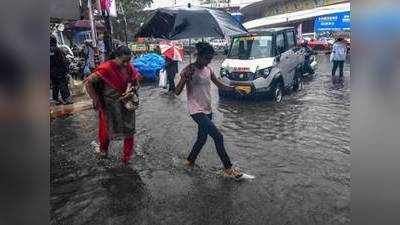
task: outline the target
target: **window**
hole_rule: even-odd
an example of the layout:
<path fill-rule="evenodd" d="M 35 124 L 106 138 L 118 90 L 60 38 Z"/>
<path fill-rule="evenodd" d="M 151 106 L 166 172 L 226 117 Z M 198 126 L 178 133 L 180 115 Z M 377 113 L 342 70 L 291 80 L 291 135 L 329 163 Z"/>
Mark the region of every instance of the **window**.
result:
<path fill-rule="evenodd" d="M 288 44 L 288 48 L 291 48 L 295 46 L 295 39 L 293 31 L 287 31 L 286 33 Z"/>
<path fill-rule="evenodd" d="M 271 56 L 272 52 L 272 35 L 266 35 L 264 36 L 249 36 L 237 37 L 233 39 L 233 43 L 228 58 L 235 59 L 247 59 L 266 58 Z"/>
<path fill-rule="evenodd" d="M 279 33 L 278 35 L 277 33 L 276 40 L 276 49 L 278 54 L 283 53 L 285 50 L 285 46 L 284 37 L 283 33 Z"/>

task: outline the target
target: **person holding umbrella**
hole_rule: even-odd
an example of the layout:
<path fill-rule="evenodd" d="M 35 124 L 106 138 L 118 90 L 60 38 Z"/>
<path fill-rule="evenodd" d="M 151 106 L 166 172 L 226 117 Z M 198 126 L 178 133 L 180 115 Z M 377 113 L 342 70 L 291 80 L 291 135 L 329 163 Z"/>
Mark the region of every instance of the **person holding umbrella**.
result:
<path fill-rule="evenodd" d="M 185 86 L 187 89 L 187 95 L 188 109 L 191 117 L 198 126 L 198 134 L 197 139 L 185 163 L 186 166 L 193 167 L 196 159 L 202 148 L 206 142 L 208 134 L 213 138 L 217 152 L 224 166 L 224 176 L 240 179 L 243 175 L 238 169 L 233 167 L 224 145 L 223 136 L 221 133 L 212 121 L 211 94 L 211 81 L 219 88 L 229 90 L 234 90 L 241 93 L 241 91 L 232 86 L 228 86 L 221 82 L 215 75 L 212 69 L 208 65 L 211 61 L 214 55 L 214 50 L 212 46 L 205 42 L 200 42 L 196 44 L 197 54 L 197 58 L 195 62 L 190 64 L 182 70 L 180 80 L 174 93 L 179 96 Z"/>
<path fill-rule="evenodd" d="M 178 72 L 178 61 L 183 61 L 183 48 L 177 45 L 176 43 L 164 41 L 160 43 L 160 50 L 164 57 L 165 57 L 166 63 L 165 69 L 167 77 L 168 82 L 169 90 L 172 94 L 175 90 L 175 81 L 174 83 L 175 76 Z"/>

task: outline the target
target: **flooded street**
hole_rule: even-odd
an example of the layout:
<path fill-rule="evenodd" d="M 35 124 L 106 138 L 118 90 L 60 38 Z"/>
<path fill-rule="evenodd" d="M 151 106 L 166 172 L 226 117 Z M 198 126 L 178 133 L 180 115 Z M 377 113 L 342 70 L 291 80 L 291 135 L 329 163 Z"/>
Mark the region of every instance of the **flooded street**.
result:
<path fill-rule="evenodd" d="M 153 84 L 146 84 L 140 91 L 141 106 L 137 113 L 136 149 L 130 168 L 119 167 L 122 145 L 120 141 L 111 143 L 109 160 L 96 160 L 92 143 L 97 137 L 97 116 L 94 110 L 85 110 L 66 117 L 54 119 L 51 123 L 51 186 L 50 205 L 51 225 L 78 225 L 82 224 L 111 225 L 133 224 L 144 225 L 241 225 L 282 224 L 329 225 L 350 223 L 350 134 L 351 96 L 349 64 L 345 64 L 345 82 L 341 85 L 331 83 L 329 56 L 318 55 L 319 67 L 314 78 L 306 80 L 301 91 L 284 96 L 283 102 L 279 104 L 268 101 L 246 101 L 219 99 L 216 87 L 212 86 L 214 122 L 223 133 L 227 151 L 233 163 L 246 173 L 256 176 L 255 180 L 238 182 L 224 178 L 219 175 L 222 166 L 215 149 L 213 141 L 210 137 L 196 161 L 198 166 L 189 172 L 181 165 L 189 152 L 197 134 L 197 127 L 187 114 L 185 90 L 180 97 L 171 96 Z M 215 58 L 212 66 L 217 74 L 222 58 Z"/>

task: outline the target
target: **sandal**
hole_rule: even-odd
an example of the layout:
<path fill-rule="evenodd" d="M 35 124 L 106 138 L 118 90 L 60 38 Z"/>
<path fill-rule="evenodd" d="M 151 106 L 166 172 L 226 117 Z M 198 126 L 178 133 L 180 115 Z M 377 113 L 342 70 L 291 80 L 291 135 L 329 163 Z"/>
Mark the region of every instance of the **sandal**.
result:
<path fill-rule="evenodd" d="M 108 154 L 104 152 L 98 151 L 96 151 L 96 158 L 99 159 L 104 159 L 108 158 Z"/>

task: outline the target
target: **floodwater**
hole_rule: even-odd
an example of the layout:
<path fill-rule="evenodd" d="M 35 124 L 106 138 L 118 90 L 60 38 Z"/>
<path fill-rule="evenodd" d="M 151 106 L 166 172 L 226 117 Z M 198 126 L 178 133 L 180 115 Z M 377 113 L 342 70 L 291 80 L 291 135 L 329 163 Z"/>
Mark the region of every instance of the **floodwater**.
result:
<path fill-rule="evenodd" d="M 345 64 L 345 80 L 343 84 L 331 84 L 329 56 L 319 55 L 320 65 L 315 77 L 306 80 L 302 91 L 285 96 L 281 104 L 265 101 L 219 100 L 216 88 L 212 88 L 215 123 L 223 133 L 227 151 L 233 163 L 247 173 L 257 177 L 253 180 L 237 182 L 220 176 L 221 165 L 211 138 L 200 153 L 195 169 L 188 171 L 181 165 L 195 140 L 197 128 L 187 113 L 185 91 L 179 98 L 169 95 L 152 84 L 144 86 L 140 91 L 141 105 L 137 113 L 137 130 L 135 155 L 129 168 L 124 168 L 119 165 L 122 143 L 117 141 L 111 144 L 110 159 L 97 161 L 94 156 L 94 148 L 91 142 L 96 139 L 97 129 L 96 111 L 88 110 L 63 118 L 57 118 L 51 122 L 51 184 L 50 205 L 51 224 L 58 225 L 92 224 L 117 225 L 127 224 L 150 225 L 257 225 L 300 224 L 311 225 L 350 224 L 350 121 L 351 97 L 349 64 Z M 214 70 L 218 73 L 221 59 L 217 58 L 213 63 Z"/>

